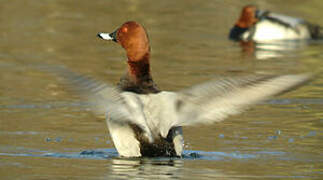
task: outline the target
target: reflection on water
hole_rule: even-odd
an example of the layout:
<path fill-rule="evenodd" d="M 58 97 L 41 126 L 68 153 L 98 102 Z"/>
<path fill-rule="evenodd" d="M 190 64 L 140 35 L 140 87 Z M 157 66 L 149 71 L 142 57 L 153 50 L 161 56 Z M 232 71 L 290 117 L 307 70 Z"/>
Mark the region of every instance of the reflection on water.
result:
<path fill-rule="evenodd" d="M 201 164 L 209 162 L 217 162 L 223 164 L 232 162 L 243 165 L 247 164 L 255 160 L 260 164 L 270 161 L 276 160 L 281 161 L 287 161 L 296 163 L 303 162 L 320 163 L 319 156 L 310 156 L 305 158 L 285 152 L 277 151 L 265 151 L 261 150 L 248 153 L 243 153 L 236 151 L 228 153 L 226 152 L 209 152 L 185 150 L 183 158 L 119 158 L 116 149 L 107 149 L 87 150 L 79 153 L 75 152 L 66 152 L 62 153 L 33 149 L 28 149 L 21 147 L 14 147 L 15 151 L 20 151 L 14 153 L 8 148 L 1 148 L 1 152 L 10 151 L 13 153 L 0 153 L 0 156 L 6 159 L 10 157 L 30 158 L 48 159 L 49 163 L 52 159 L 59 160 L 69 159 L 81 161 L 87 160 L 94 161 L 98 164 L 104 163 L 104 169 L 102 173 L 97 174 L 97 178 L 112 179 L 131 179 L 138 178 L 149 179 L 153 178 L 172 179 L 176 179 L 185 177 L 205 179 L 218 177 L 227 178 L 249 178 L 253 177 L 262 178 L 287 178 L 290 176 L 266 174 L 268 175 L 236 175 L 236 172 L 227 171 L 227 173 L 215 167 L 207 170 L 199 170 L 195 168 L 191 169 L 190 166 L 197 167 Z M 26 163 L 10 164 L 10 166 L 22 168 Z M 7 162 L 2 162 L 0 165 L 5 166 L 9 165 Z M 314 136 L 317 134 L 312 132 L 307 137 Z M 307 178 L 312 176 L 301 176 Z M 35 176 L 44 176 L 40 174 Z"/>
<path fill-rule="evenodd" d="M 262 60 L 273 58 L 294 57 L 296 57 L 299 52 L 300 51 L 305 49 L 307 45 L 314 44 L 323 43 L 323 41 L 319 41 L 297 40 L 293 41 L 291 40 L 286 40 L 282 41 L 261 42 L 245 41 L 240 41 L 239 44 L 241 48 L 243 53 L 249 56 L 255 56 L 257 59 Z"/>
<path fill-rule="evenodd" d="M 111 160 L 111 164 L 109 166 L 110 171 L 107 175 L 107 178 L 126 179 L 141 178 L 148 179 L 152 178 L 165 179 L 170 179 L 168 178 L 176 179 L 182 177 L 182 171 L 184 164 L 183 160 L 179 159 L 140 159 L 142 158 L 134 159 L 128 159 L 116 158 Z"/>
<path fill-rule="evenodd" d="M 231 0 L 223 1 L 189 1 L 185 0 L 171 1 L 126 0 L 114 1 L 89 1 L 81 0 L 76 2 L 56 0 L 44 1 L 10 0 L 0 4 L 0 22 L 0 91 L 0 178 L 5 179 L 154 179 L 161 178 L 166 179 L 248 179 L 252 178 L 309 179 L 322 179 L 322 172 L 323 74 L 319 73 L 313 81 L 297 90 L 255 106 L 245 113 L 228 119 L 221 123 L 204 126 L 184 128 L 185 144 L 186 151 L 182 159 L 120 159 L 113 146 L 103 119 L 97 119 L 88 110 L 89 105 L 67 91 L 61 83 L 54 77 L 31 68 L 32 64 L 64 65 L 77 72 L 111 83 L 116 83 L 125 70 L 125 51 L 115 44 L 100 41 L 94 36 L 101 31 L 111 31 L 127 20 L 135 20 L 143 24 L 148 31 L 152 48 L 152 71 L 154 79 L 162 90 L 179 90 L 212 78 L 216 76 L 236 76 L 257 73 L 269 73 L 278 74 L 308 72 L 323 72 L 323 44 L 318 41 L 313 42 L 261 43 L 255 44 L 250 42 L 237 44 L 227 40 L 227 34 L 246 3 L 256 4 L 260 8 L 307 19 L 316 24 L 322 24 L 323 0 L 309 0 L 298 4 L 291 0 L 279 1 L 256 0 L 240 1 Z M 266 61 L 257 61 L 265 57 Z"/>

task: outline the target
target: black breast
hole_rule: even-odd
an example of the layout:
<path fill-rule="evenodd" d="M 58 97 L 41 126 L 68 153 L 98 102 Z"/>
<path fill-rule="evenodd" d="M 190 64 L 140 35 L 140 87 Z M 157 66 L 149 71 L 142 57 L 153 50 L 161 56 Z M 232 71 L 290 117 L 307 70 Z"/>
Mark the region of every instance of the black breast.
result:
<path fill-rule="evenodd" d="M 153 143 L 149 143 L 148 139 L 147 138 L 143 136 L 143 132 L 141 128 L 134 124 L 131 124 L 131 126 L 134 132 L 135 132 L 136 138 L 140 143 L 140 151 L 142 156 L 145 157 L 175 157 L 177 156 L 176 153 L 174 146 L 174 144 L 172 138 L 172 134 L 169 133 L 166 139 L 160 136 L 158 137 L 160 138 L 155 138 Z"/>
<path fill-rule="evenodd" d="M 122 91 L 134 92 L 135 93 L 140 94 L 159 93 L 160 91 L 157 86 L 154 82 L 150 76 L 146 78 L 140 80 L 138 84 L 137 84 L 132 81 L 130 81 L 128 76 L 124 76 L 126 77 L 122 77 L 117 85 Z"/>
<path fill-rule="evenodd" d="M 229 38 L 229 39 L 237 41 L 241 40 L 241 38 L 242 34 L 248 30 L 248 28 L 242 28 L 235 25 L 230 31 Z"/>

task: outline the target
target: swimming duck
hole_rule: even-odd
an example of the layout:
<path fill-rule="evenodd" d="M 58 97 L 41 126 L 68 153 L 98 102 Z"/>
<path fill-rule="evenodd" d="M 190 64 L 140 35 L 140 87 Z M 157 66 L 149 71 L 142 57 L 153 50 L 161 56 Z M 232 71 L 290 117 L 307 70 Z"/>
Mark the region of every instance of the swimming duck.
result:
<path fill-rule="evenodd" d="M 183 151 L 183 145 L 182 126 L 190 126 L 198 124 L 206 124 L 216 122 L 220 122 L 230 115 L 236 114 L 241 112 L 251 105 L 277 94 L 284 92 L 302 84 L 308 80 L 310 76 L 306 74 L 274 76 L 260 75 L 252 75 L 243 77 L 225 78 L 213 80 L 200 84 L 178 92 L 162 91 L 158 90 L 151 78 L 149 64 L 149 43 L 147 34 L 144 28 L 136 22 L 131 21 L 124 24 L 112 33 L 99 33 L 98 36 L 103 39 L 114 41 L 121 45 L 126 51 L 128 58 L 128 70 L 126 75 L 117 86 L 110 85 L 69 71 L 65 68 L 61 68 L 55 71 L 61 76 L 70 82 L 71 86 L 81 97 L 85 97 L 92 104 L 91 108 L 96 114 L 105 116 L 109 131 L 114 144 L 120 156 L 125 157 L 140 157 L 144 156 L 148 157 L 165 156 L 170 157 L 181 156 Z"/>
<path fill-rule="evenodd" d="M 323 29 L 317 25 L 312 24 L 302 19 L 279 14 L 273 13 L 269 11 L 264 11 L 258 10 L 256 6 L 252 5 L 246 5 L 242 10 L 240 17 L 234 26 L 230 31 L 229 38 L 233 40 L 250 40 L 263 42 L 275 40 L 303 40 L 316 39 L 323 38 Z"/>

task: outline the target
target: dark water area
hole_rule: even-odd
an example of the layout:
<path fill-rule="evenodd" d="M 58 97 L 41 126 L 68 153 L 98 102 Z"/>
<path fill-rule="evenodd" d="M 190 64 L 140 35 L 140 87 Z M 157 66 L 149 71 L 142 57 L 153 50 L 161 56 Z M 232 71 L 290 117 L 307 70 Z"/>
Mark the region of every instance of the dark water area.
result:
<path fill-rule="evenodd" d="M 78 1 L 46 0 L 41 1 L 13 0 L 2 0 L 0 5 L 0 112 L 0 179 L 169 179 L 323 179 L 323 41 L 290 42 L 286 45 L 269 44 L 245 45 L 228 40 L 228 32 L 238 17 L 243 6 L 247 4 L 257 4 L 259 8 L 306 19 L 313 23 L 323 25 L 323 1 L 317 0 L 298 1 L 294 0 L 280 1 L 276 0 L 220 1 L 194 1 L 190 0 L 168 1 L 129 0 L 113 1 Z M 125 72 L 126 58 L 124 50 L 118 44 L 102 41 L 95 36 L 99 32 L 112 32 L 124 22 L 129 20 L 135 20 L 144 25 L 149 34 L 152 51 L 151 62 L 153 78 L 162 90 L 176 91 L 215 77 L 248 75 L 256 73 L 263 74 L 292 74 L 310 72 L 317 74 L 312 81 L 297 89 L 254 106 L 244 113 L 230 117 L 221 123 L 184 128 L 185 150 L 183 158 L 139 158 L 127 159 L 119 158 L 111 140 L 104 119 L 97 118 L 89 110 L 89 105 L 67 90 L 55 76 L 31 67 L 37 64 L 63 65 L 73 71 L 110 83 L 116 83 Z"/>

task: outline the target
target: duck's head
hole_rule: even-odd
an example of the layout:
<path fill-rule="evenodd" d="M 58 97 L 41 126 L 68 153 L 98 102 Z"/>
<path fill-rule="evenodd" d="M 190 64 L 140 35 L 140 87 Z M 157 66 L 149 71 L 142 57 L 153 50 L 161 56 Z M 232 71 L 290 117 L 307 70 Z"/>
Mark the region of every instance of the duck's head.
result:
<path fill-rule="evenodd" d="M 142 60 L 143 57 L 149 56 L 150 49 L 148 36 L 143 26 L 136 22 L 132 21 L 128 21 L 112 33 L 98 33 L 98 37 L 105 40 L 111 40 L 118 43 L 126 50 L 128 58 L 129 61 L 133 61 L 134 62 Z"/>
<path fill-rule="evenodd" d="M 254 5 L 246 5 L 242 10 L 240 17 L 236 23 L 235 25 L 241 28 L 248 28 L 255 24 L 258 20 L 258 11 L 256 6 Z"/>

